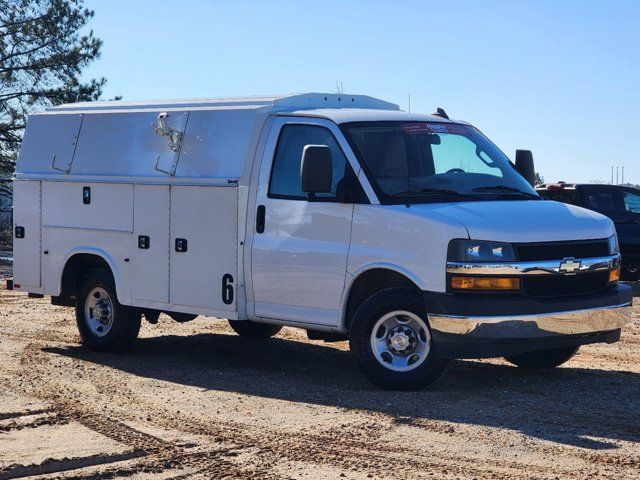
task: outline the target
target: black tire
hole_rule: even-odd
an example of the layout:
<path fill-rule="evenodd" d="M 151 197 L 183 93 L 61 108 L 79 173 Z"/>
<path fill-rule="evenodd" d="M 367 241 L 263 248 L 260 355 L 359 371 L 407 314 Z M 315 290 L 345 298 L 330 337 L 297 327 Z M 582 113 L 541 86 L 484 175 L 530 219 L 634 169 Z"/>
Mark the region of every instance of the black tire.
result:
<path fill-rule="evenodd" d="M 197 318 L 198 315 L 175 312 L 166 312 L 173 320 L 179 323 L 185 323 L 193 320 Z"/>
<path fill-rule="evenodd" d="M 420 318 L 429 330 L 425 306 L 423 300 L 419 294 L 402 289 L 393 288 L 378 292 L 367 299 L 358 309 L 352 320 L 349 331 L 349 344 L 352 355 L 358 367 L 367 378 L 375 385 L 385 389 L 402 390 L 415 390 L 424 388 L 437 380 L 447 368 L 450 360 L 438 358 L 437 353 L 437 346 L 433 341 L 427 342 L 430 346 L 422 363 L 409 371 L 394 371 L 386 366 L 376 357 L 371 344 L 371 337 L 376 323 L 386 315 L 395 311 L 406 311 L 414 314 Z"/>
<path fill-rule="evenodd" d="M 282 326 L 255 322 L 248 320 L 239 320 L 241 321 L 228 320 L 230 326 L 238 335 L 244 338 L 255 339 L 267 339 L 276 335 L 282 328 Z"/>
<path fill-rule="evenodd" d="M 154 325 L 158 323 L 161 312 L 157 310 L 142 310 L 141 312 L 149 323 Z"/>
<path fill-rule="evenodd" d="M 83 344 L 93 350 L 100 351 L 113 351 L 126 349 L 134 343 L 138 335 L 141 324 L 141 310 L 121 305 L 117 300 L 115 285 L 113 278 L 110 272 L 106 270 L 95 270 L 88 273 L 82 281 L 77 293 L 76 304 L 76 321 Z M 93 331 L 90 325 L 90 321 L 85 317 L 85 307 L 89 294 L 97 288 L 101 288 L 107 293 L 110 300 L 109 307 L 112 312 L 112 321 L 106 334 L 100 335 Z"/>
<path fill-rule="evenodd" d="M 580 347 L 567 347 L 562 348 L 534 351 L 514 356 L 504 357 L 507 361 L 521 368 L 528 369 L 551 369 L 559 366 L 571 359 L 578 351 Z"/>

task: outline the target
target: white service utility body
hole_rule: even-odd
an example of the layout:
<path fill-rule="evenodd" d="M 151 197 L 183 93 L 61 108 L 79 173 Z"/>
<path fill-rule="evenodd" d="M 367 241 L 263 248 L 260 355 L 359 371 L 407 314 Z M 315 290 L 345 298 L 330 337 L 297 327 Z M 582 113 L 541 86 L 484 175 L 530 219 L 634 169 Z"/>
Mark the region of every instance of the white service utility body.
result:
<path fill-rule="evenodd" d="M 631 289 L 617 282 L 620 258 L 613 224 L 608 218 L 585 209 L 541 199 L 523 177 L 533 172 L 530 152 L 520 151 L 515 165 L 473 126 L 449 119 L 441 108 L 435 115 L 408 114 L 391 103 L 365 96 L 334 94 L 304 94 L 284 96 L 171 101 L 77 103 L 53 108 L 29 118 L 14 180 L 14 289 L 37 295 L 51 295 L 55 304 L 74 306 L 83 341 L 95 349 L 119 348 L 134 342 L 142 314 L 153 323 L 162 311 L 182 322 L 199 315 L 229 319 L 238 334 L 253 337 L 269 337 L 283 324 L 307 329 L 311 338 L 348 339 L 358 365 L 375 384 L 394 388 L 415 388 L 435 380 L 450 358 L 504 356 L 520 366 L 555 366 L 567 360 L 584 343 L 616 341 L 630 316 Z"/>

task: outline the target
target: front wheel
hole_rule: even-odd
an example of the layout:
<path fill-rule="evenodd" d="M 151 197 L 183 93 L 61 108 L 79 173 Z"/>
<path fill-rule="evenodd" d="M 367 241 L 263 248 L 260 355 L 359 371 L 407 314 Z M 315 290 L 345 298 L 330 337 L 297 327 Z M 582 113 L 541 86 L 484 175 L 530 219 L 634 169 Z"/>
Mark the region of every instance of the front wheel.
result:
<path fill-rule="evenodd" d="M 138 335 L 141 324 L 141 313 L 139 309 L 132 308 L 121 305 L 117 299 L 114 280 L 110 272 L 103 270 L 94 270 L 86 275 L 82 281 L 76 298 L 76 321 L 83 343 L 92 350 L 103 351 L 120 350 L 128 347 L 133 344 Z"/>
<path fill-rule="evenodd" d="M 434 382 L 445 370 L 450 361 L 438 358 L 428 323 L 424 304 L 420 295 L 401 289 L 387 289 L 373 295 L 358 309 L 351 323 L 349 334 L 350 349 L 358 367 L 373 384 L 386 389 L 408 390 L 421 389 Z"/>
<path fill-rule="evenodd" d="M 507 361 L 521 368 L 530 369 L 548 369 L 558 367 L 572 358 L 578 351 L 580 347 L 567 347 L 561 348 L 535 351 L 513 356 L 505 357 Z"/>
<path fill-rule="evenodd" d="M 248 320 L 228 320 L 230 326 L 238 335 L 244 338 L 257 339 L 267 339 L 276 335 L 283 327 L 279 325 L 274 325 L 255 322 Z"/>

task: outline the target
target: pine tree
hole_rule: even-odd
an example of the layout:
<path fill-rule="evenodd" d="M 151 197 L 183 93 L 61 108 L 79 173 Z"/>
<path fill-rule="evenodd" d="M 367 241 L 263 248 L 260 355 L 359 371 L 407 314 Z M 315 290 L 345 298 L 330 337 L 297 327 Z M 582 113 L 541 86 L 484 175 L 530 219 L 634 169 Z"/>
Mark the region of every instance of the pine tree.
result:
<path fill-rule="evenodd" d="M 0 0 L 0 207 L 3 203 L 1 197 L 10 197 L 10 177 L 15 167 L 15 162 L 28 114 L 57 104 L 98 99 L 106 82 L 104 78 L 81 81 L 82 70 L 99 56 L 102 42 L 85 28 L 95 13 L 84 7 L 83 0 Z"/>

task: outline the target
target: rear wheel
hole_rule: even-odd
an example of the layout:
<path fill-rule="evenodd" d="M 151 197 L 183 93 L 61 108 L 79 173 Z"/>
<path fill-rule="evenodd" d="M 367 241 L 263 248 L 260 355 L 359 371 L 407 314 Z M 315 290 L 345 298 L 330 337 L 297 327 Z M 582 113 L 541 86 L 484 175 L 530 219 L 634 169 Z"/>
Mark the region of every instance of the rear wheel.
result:
<path fill-rule="evenodd" d="M 530 369 L 548 369 L 558 367 L 572 358 L 578 351 L 580 347 L 567 347 L 561 348 L 535 351 L 513 356 L 505 357 L 507 361 L 521 368 Z"/>
<path fill-rule="evenodd" d="M 437 357 L 435 345 L 432 340 L 423 301 L 420 295 L 401 289 L 387 289 L 373 295 L 358 309 L 351 323 L 349 334 L 350 349 L 358 367 L 373 384 L 386 389 L 412 390 L 422 388 L 434 382 L 445 370 L 449 361 Z"/>
<path fill-rule="evenodd" d="M 110 272 L 103 270 L 94 270 L 86 275 L 82 281 L 76 300 L 76 321 L 83 343 L 91 349 L 99 351 L 120 350 L 132 345 L 138 336 L 141 323 L 141 314 L 139 310 L 121 305 L 117 299 L 114 280 Z"/>
<path fill-rule="evenodd" d="M 236 321 L 232 320 L 228 320 L 230 326 L 238 335 L 244 338 L 259 339 L 267 339 L 276 335 L 282 328 L 282 326 L 276 325 L 266 324 L 255 322 L 248 320 L 242 320 Z"/>

